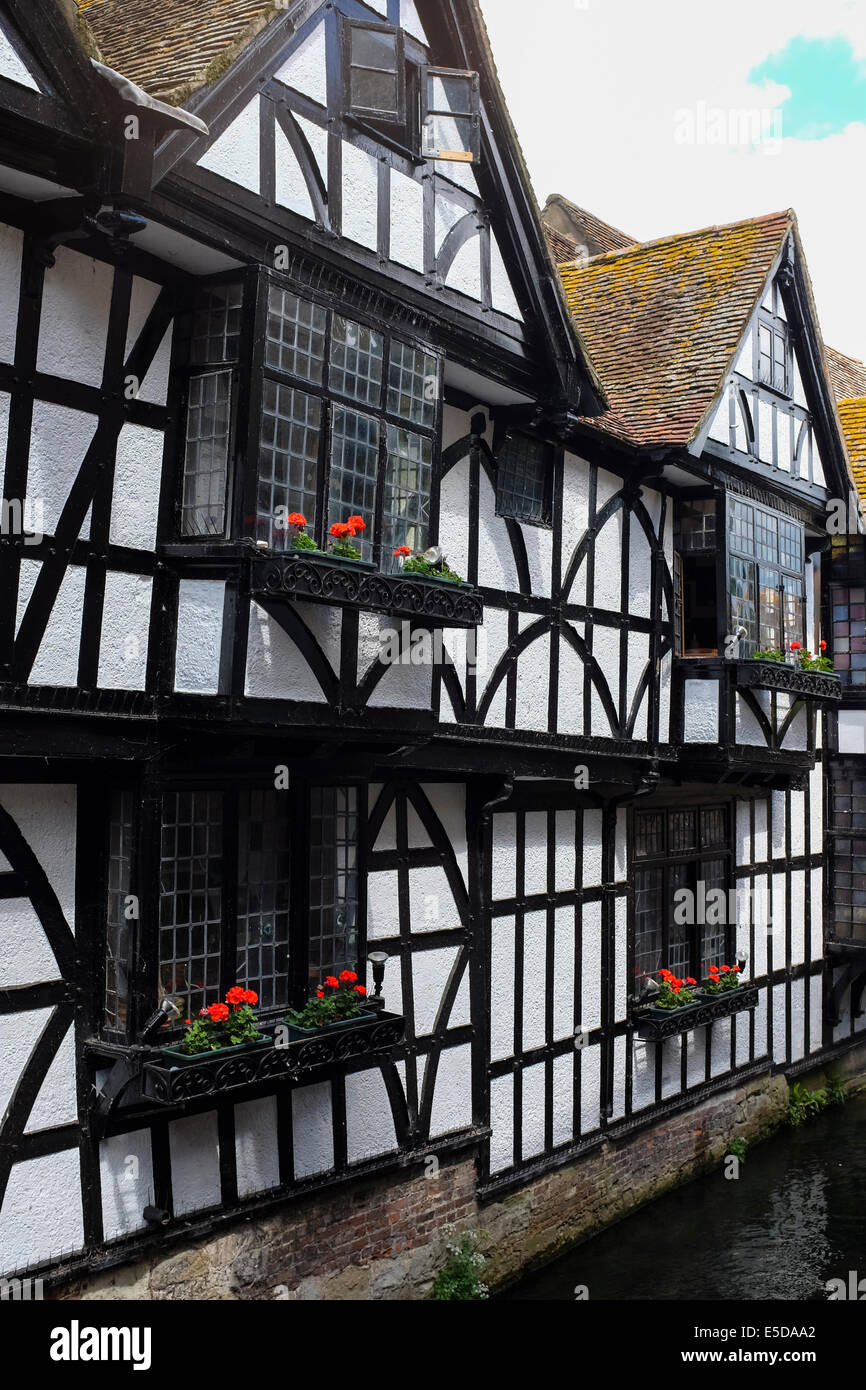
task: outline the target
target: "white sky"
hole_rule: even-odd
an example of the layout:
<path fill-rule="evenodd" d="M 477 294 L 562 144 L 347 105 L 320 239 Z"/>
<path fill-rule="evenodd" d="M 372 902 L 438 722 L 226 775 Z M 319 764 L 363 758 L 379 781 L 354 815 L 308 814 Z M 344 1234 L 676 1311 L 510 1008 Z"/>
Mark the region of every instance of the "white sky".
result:
<path fill-rule="evenodd" d="M 755 145 L 710 143 L 712 111 L 752 109 L 766 110 L 767 133 L 773 135 L 772 114 L 788 94 L 787 88 L 750 86 L 746 75 L 795 36 L 849 38 L 857 58 L 866 62 L 866 0 L 724 0 L 718 6 L 696 0 L 481 0 L 500 76 L 540 203 L 556 191 L 642 241 L 792 207 L 797 214 L 825 340 L 841 351 L 866 359 L 866 124 L 854 123 L 841 133 L 819 140 L 783 139 Z M 689 130 L 681 113 L 692 112 L 697 134 L 701 102 L 705 113 L 704 142 L 683 143 L 674 137 Z"/>

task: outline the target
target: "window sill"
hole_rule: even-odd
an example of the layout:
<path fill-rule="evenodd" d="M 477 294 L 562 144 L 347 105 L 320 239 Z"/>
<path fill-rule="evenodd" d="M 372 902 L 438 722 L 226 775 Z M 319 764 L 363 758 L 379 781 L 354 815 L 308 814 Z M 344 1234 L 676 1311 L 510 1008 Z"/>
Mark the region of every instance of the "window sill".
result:
<path fill-rule="evenodd" d="M 656 1042 L 694 1030 L 738 1013 L 755 1009 L 758 1002 L 758 988 L 754 985 L 745 985 L 710 999 L 704 999 L 681 1010 L 666 1011 L 666 1017 L 661 1017 L 650 1009 L 636 1010 L 633 1020 L 637 1035 L 647 1040 Z"/>
<path fill-rule="evenodd" d="M 250 593 L 252 597 L 287 602 L 301 600 L 356 607 L 439 627 L 468 628 L 479 626 L 483 620 L 483 601 L 475 588 L 468 585 L 379 572 L 368 562 L 347 560 L 321 553 L 299 551 L 283 554 L 261 553 L 249 559 Z"/>

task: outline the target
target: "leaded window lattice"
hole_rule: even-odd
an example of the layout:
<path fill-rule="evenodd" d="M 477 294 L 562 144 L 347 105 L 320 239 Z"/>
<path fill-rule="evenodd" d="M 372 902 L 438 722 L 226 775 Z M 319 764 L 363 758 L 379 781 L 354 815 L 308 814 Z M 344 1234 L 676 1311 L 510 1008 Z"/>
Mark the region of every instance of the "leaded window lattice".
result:
<path fill-rule="evenodd" d="M 227 474 L 231 432 L 232 371 L 224 370 L 192 377 L 189 384 L 180 529 L 183 536 L 220 536 L 225 531 Z"/>
<path fill-rule="evenodd" d="M 312 789 L 310 805 L 309 980 L 312 985 L 328 973 L 336 975 L 357 961 L 358 941 L 358 829 L 359 821 L 357 788 L 352 787 L 321 787 Z"/>
<path fill-rule="evenodd" d="M 106 1029 L 111 1032 L 126 1033 L 130 992 L 130 973 L 133 955 L 133 934 L 137 912 L 130 912 L 134 834 L 132 791 L 126 789 L 115 793 L 112 799 L 110 823 L 107 886 L 107 914 L 104 1016 Z"/>
<path fill-rule="evenodd" d="M 758 650 L 789 650 L 792 642 L 803 642 L 805 627 L 805 552 L 803 526 L 758 504 L 728 496 L 728 578 L 730 631 L 734 636 L 741 627 L 738 654 L 749 658 Z"/>
<path fill-rule="evenodd" d="M 282 549 L 287 537 L 286 517 L 297 511 L 306 516 L 311 532 L 315 531 L 317 516 L 318 465 L 322 410 L 322 399 L 266 378 L 263 385 L 256 500 L 256 540 L 264 540 L 275 549 Z"/>
<path fill-rule="evenodd" d="M 265 352 L 265 365 L 321 386 L 324 374 L 327 311 L 315 303 L 304 300 L 287 290 L 273 284 L 269 286 Z"/>
<path fill-rule="evenodd" d="M 550 484 L 548 450 L 543 441 L 524 435 L 509 435 L 499 448 L 497 456 L 496 491 L 496 511 L 498 515 L 529 523 L 548 526 L 551 522 Z"/>

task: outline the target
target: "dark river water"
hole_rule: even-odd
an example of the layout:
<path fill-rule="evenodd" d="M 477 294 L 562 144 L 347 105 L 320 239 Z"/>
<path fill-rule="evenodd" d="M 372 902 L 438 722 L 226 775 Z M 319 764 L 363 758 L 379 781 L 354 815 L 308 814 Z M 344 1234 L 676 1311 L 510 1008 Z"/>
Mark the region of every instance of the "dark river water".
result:
<path fill-rule="evenodd" d="M 661 1198 L 507 1290 L 501 1300 L 575 1300 L 577 1286 L 587 1286 L 589 1300 L 728 1300 L 826 1300 L 825 1281 L 849 1276 L 849 1270 L 866 1280 L 866 1096 L 866 1092 L 843 1107 L 835 1108 L 748 1151 L 737 1180 L 726 1180 L 721 1169 Z"/>

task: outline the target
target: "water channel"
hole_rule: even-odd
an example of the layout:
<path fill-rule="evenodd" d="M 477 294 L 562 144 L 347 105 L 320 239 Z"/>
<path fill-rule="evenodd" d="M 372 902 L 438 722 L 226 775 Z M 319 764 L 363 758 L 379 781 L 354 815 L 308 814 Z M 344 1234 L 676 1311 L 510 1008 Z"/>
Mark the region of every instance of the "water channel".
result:
<path fill-rule="evenodd" d="M 590 1300 L 772 1299 L 827 1300 L 826 1281 L 839 1277 L 848 1282 L 851 1270 L 866 1281 L 866 1091 L 843 1107 L 831 1109 L 796 1129 L 785 1129 L 768 1141 L 748 1150 L 737 1180 L 726 1179 L 722 1168 L 666 1195 L 500 1294 L 503 1300 L 575 1300 L 577 1287 L 585 1285 Z"/>

